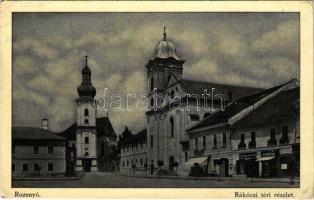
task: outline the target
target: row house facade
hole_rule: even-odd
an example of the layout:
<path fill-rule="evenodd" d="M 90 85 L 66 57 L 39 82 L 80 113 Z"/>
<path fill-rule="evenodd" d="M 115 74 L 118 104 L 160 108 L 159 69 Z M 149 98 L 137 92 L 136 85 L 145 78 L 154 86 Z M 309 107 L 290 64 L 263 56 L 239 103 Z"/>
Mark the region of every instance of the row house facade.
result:
<path fill-rule="evenodd" d="M 120 142 L 121 146 L 120 163 L 120 172 L 124 174 L 133 174 L 131 175 L 137 174 L 146 175 L 148 172 L 148 167 L 147 146 L 148 146 L 147 141 L 147 129 L 145 129 L 135 134 L 131 134 L 125 138 L 123 138 Z"/>
<path fill-rule="evenodd" d="M 204 165 L 204 170 L 209 174 L 224 176 L 270 177 L 283 176 L 287 176 L 292 174 L 298 175 L 300 134 L 299 125 L 299 82 L 296 80 L 292 80 L 284 84 L 247 96 L 240 98 L 226 106 L 225 111 L 219 111 L 204 119 L 187 130 L 189 137 L 190 151 L 189 161 L 186 163 L 193 164 L 194 161 Z"/>

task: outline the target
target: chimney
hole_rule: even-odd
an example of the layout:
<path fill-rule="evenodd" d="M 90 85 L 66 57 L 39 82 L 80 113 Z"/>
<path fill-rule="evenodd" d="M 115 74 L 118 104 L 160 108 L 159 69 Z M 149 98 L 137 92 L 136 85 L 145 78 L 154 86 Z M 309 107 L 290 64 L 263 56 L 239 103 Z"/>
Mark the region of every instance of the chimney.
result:
<path fill-rule="evenodd" d="M 48 130 L 48 120 L 49 119 L 46 118 L 42 119 L 42 129 Z"/>

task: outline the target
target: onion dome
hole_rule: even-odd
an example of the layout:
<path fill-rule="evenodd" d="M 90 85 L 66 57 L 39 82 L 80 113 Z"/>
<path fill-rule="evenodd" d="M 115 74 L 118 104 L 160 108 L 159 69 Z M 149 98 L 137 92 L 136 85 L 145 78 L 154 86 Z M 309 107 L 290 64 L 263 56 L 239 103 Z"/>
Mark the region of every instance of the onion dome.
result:
<path fill-rule="evenodd" d="M 92 85 L 91 80 L 91 71 L 87 64 L 88 60 L 87 61 L 88 56 L 86 54 L 85 58 L 86 58 L 85 66 L 82 70 L 82 81 L 81 85 L 77 88 L 77 91 L 80 97 L 94 97 L 96 94 L 96 90 L 94 86 Z"/>
<path fill-rule="evenodd" d="M 174 44 L 172 42 L 168 41 L 167 41 L 165 29 L 167 28 L 165 27 L 164 26 L 163 40 L 159 41 L 156 46 L 154 55 L 152 59 L 157 58 L 169 58 L 171 57 L 177 59 L 175 60 L 180 60 L 176 53 L 176 48 Z"/>

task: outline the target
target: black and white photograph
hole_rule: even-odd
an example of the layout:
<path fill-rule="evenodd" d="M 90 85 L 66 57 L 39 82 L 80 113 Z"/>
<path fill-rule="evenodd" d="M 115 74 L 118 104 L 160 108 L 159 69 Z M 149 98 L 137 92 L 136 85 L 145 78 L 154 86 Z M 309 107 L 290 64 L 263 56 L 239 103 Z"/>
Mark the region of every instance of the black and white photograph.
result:
<path fill-rule="evenodd" d="M 12 188 L 300 188 L 300 163 L 300 84 L 300 12 L 77 12 L 14 12 L 12 16 L 12 87 L 11 172 Z"/>

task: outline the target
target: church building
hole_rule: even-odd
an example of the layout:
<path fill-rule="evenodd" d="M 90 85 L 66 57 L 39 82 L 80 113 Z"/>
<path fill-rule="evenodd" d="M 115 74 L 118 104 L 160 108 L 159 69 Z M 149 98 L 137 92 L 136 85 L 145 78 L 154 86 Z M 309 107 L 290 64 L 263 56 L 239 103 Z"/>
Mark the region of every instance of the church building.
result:
<path fill-rule="evenodd" d="M 67 146 L 67 173 L 75 172 L 102 171 L 114 171 L 117 167 L 112 157 L 117 145 L 117 136 L 112 126 L 108 116 L 107 117 L 97 118 L 97 110 L 94 102 L 94 98 L 96 94 L 96 90 L 91 81 L 91 71 L 88 65 L 88 58 L 86 55 L 85 66 L 82 70 L 82 83 L 77 89 L 79 97 L 76 100 L 76 122 L 63 132 L 61 135 L 67 138 L 68 143 Z"/>
<path fill-rule="evenodd" d="M 147 123 L 148 164 L 150 169 L 150 173 L 154 174 L 161 163 L 163 168 L 168 170 L 173 171 L 177 163 L 181 164 L 188 161 L 189 157 L 193 157 L 193 155 L 189 155 L 189 139 L 186 131 L 188 128 L 234 100 L 241 97 L 262 90 L 257 88 L 220 84 L 208 82 L 204 82 L 197 80 L 188 80 L 183 78 L 184 62 L 178 55 L 174 43 L 168 40 L 166 33 L 164 28 L 163 39 L 157 43 L 153 56 L 148 62 L 146 66 L 147 74 L 147 95 L 149 102 L 149 108 L 146 113 Z M 205 90 L 217 94 L 210 100 L 212 104 L 210 109 L 206 108 L 203 94 Z M 173 109 L 179 107 L 181 109 Z"/>

